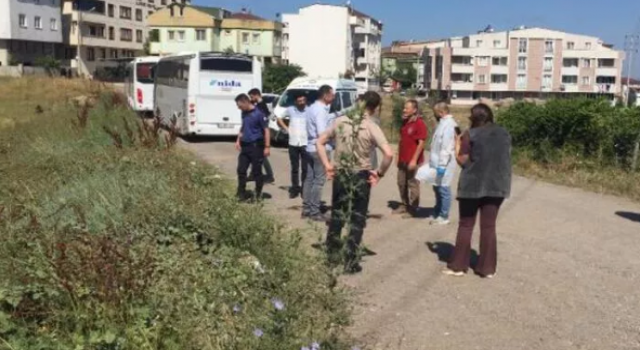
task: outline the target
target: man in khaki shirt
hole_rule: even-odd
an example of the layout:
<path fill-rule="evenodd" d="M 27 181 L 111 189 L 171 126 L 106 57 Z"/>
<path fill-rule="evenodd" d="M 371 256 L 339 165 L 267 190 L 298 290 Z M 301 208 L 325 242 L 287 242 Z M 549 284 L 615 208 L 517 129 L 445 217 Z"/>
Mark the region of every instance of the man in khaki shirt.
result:
<path fill-rule="evenodd" d="M 329 180 L 334 180 L 332 198 L 332 213 L 326 240 L 326 246 L 330 260 L 335 261 L 342 244 L 339 236 L 348 218 L 350 227 L 345 254 L 345 273 L 357 273 L 363 270 L 359 263 L 358 251 L 366 223 L 371 187 L 376 185 L 384 175 L 392 163 L 393 157 L 393 152 L 381 129 L 371 118 L 378 110 L 381 104 L 381 96 L 375 92 L 369 91 L 363 97 L 364 113 L 362 117 L 357 116 L 353 119 L 347 116 L 343 116 L 337 119 L 332 127 L 320 136 L 317 142 L 318 155 L 324 167 Z M 374 170 L 371 163 L 371 153 L 377 148 L 383 152 L 383 160 L 378 170 Z M 324 146 L 331 140 L 335 141 L 334 165 L 330 163 L 327 153 Z M 347 212 L 351 207 L 351 213 Z"/>

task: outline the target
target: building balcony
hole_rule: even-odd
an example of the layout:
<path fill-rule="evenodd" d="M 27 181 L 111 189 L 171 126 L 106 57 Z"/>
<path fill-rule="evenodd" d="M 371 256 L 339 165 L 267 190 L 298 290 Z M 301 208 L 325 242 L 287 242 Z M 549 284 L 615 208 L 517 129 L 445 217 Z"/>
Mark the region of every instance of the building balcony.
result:
<path fill-rule="evenodd" d="M 356 60 L 356 64 L 359 65 L 368 65 L 369 63 L 369 61 L 367 57 L 358 57 Z"/>
<path fill-rule="evenodd" d="M 596 68 L 596 75 L 599 76 L 617 76 L 618 74 L 618 69 L 614 67 L 598 67 L 600 68 Z"/>
<path fill-rule="evenodd" d="M 580 72 L 580 68 L 578 67 L 562 67 L 561 72 L 562 75 L 565 75 L 578 76 Z"/>
<path fill-rule="evenodd" d="M 473 65 L 461 64 L 452 64 L 451 68 L 451 72 L 454 73 L 462 73 L 473 74 L 475 69 Z"/>
<path fill-rule="evenodd" d="M 459 90 L 466 91 L 470 91 L 474 90 L 474 83 L 472 82 L 451 82 L 451 90 L 461 91 Z"/>
<path fill-rule="evenodd" d="M 71 14 L 71 19 L 79 23 L 89 23 L 104 24 L 111 19 L 111 20 L 115 19 L 107 16 L 108 15 L 93 12 L 83 11 L 73 11 Z"/>
<path fill-rule="evenodd" d="M 494 74 L 508 74 L 509 72 L 509 67 L 507 66 L 491 66 L 491 73 Z"/>
<path fill-rule="evenodd" d="M 508 91 L 509 89 L 509 87 L 507 83 L 491 83 L 489 86 L 489 90 L 492 91 Z"/>

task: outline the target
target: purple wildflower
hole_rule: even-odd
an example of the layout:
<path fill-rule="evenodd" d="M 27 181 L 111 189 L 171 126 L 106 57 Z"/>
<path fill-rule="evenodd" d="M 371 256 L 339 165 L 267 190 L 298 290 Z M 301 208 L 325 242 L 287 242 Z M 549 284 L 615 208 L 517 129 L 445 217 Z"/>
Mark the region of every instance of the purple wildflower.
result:
<path fill-rule="evenodd" d="M 320 344 L 317 342 L 313 342 L 311 346 L 311 350 L 320 350 Z"/>
<path fill-rule="evenodd" d="M 279 311 L 283 310 L 285 307 L 285 305 L 282 300 L 281 300 L 277 298 L 272 298 L 271 301 L 275 309 Z"/>
<path fill-rule="evenodd" d="M 254 336 L 258 337 L 259 338 L 263 336 L 264 334 L 263 330 L 259 329 L 260 328 L 255 328 L 253 332 Z"/>
<path fill-rule="evenodd" d="M 300 350 L 312 350 L 308 347 L 304 346 L 300 348 L 302 349 Z"/>
<path fill-rule="evenodd" d="M 236 305 L 233 306 L 233 312 L 236 313 L 240 313 L 242 311 L 242 307 L 241 306 L 236 304 Z"/>

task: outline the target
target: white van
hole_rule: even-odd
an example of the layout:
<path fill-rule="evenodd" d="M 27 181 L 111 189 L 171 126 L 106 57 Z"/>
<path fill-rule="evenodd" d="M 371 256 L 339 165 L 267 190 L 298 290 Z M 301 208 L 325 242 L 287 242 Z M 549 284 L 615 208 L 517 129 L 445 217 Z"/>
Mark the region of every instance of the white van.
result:
<path fill-rule="evenodd" d="M 149 113 L 154 111 L 154 82 L 156 66 L 160 58 L 158 57 L 148 56 L 150 57 L 139 57 L 132 60 L 127 66 L 127 75 L 125 81 L 125 91 L 129 107 L 134 111 L 141 113 Z"/>
<path fill-rule="evenodd" d="M 241 113 L 236 106 L 235 99 L 237 95 L 248 92 L 252 88 L 262 89 L 262 66 L 258 60 L 249 56 L 236 54 L 195 52 L 174 55 L 161 58 L 157 66 L 155 97 L 155 109 L 164 124 L 169 125 L 175 121 L 178 131 L 182 135 L 235 136 L 241 131 Z"/>
<path fill-rule="evenodd" d="M 326 85 L 331 86 L 334 90 L 336 97 L 331 107 L 330 113 L 336 113 L 340 114 L 345 113 L 351 108 L 355 108 L 358 97 L 358 89 L 356 84 L 353 80 L 343 79 L 317 78 L 301 77 L 293 80 L 281 96 L 274 110 L 273 116 L 269 121 L 272 137 L 277 141 L 284 141 L 288 136 L 282 132 L 277 122 L 277 118 L 282 118 L 288 126 L 287 108 L 293 106 L 295 102 L 295 97 L 301 93 L 307 96 L 307 105 L 313 104 L 318 99 L 318 91 L 321 86 Z"/>

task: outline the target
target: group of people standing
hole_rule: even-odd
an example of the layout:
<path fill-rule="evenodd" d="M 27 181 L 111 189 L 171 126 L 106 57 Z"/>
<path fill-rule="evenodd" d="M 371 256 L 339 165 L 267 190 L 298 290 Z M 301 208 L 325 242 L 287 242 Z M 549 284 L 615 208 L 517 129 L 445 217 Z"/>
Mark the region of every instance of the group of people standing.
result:
<path fill-rule="evenodd" d="M 385 175 L 393 162 L 394 153 L 375 117 L 379 113 L 382 100 L 377 92 L 367 92 L 360 99 L 360 111 L 355 118 L 329 112 L 335 95 L 331 86 L 322 86 L 318 92 L 318 99 L 308 107 L 306 94 L 294 95 L 295 104 L 287 110 L 289 124 L 280 118 L 277 123 L 289 134 L 289 153 L 291 173 L 290 199 L 302 197 L 302 218 L 319 222 L 329 222 L 325 246 L 330 263 L 344 262 L 344 273 L 357 273 L 362 270 L 359 251 L 367 219 L 371 190 Z M 432 107 L 439 124 L 431 137 L 429 159 L 425 163 L 424 150 L 429 139 L 427 126 L 420 113 L 417 100 L 409 100 L 405 103 L 396 163 L 398 170 L 397 181 L 402 203 L 392 212 L 406 218 L 417 217 L 420 204 L 420 181 L 415 178 L 420 167 L 429 167 L 437 174 L 433 186 L 435 197 L 432 225 L 449 225 L 452 195 L 451 186 L 460 167 L 461 169 L 457 194 L 460 216 L 456 247 L 444 274 L 462 277 L 469 269 L 472 231 L 479 211 L 481 232 L 480 247 L 480 259 L 475 271 L 478 275 L 489 278 L 495 276 L 497 260 L 496 221 L 501 203 L 509 196 L 511 183 L 510 137 L 506 130 L 494 123 L 492 110 L 481 103 L 471 109 L 471 129 L 461 132 L 446 103 L 442 102 Z M 243 114 L 242 128 L 235 145 L 240 152 L 238 163 L 238 198 L 246 201 L 247 170 L 250 164 L 256 185 L 256 196 L 260 198 L 264 182 L 262 172 L 263 163 L 270 154 L 269 113 L 261 110 L 259 92 L 257 97 L 240 94 L 235 100 Z M 333 182 L 331 215 L 327 217 L 322 212 L 322 191 L 327 179 Z M 348 221 L 350 230 L 345 240 L 341 239 L 342 230 Z M 382 160 L 377 162 L 376 149 L 382 153 Z"/>

